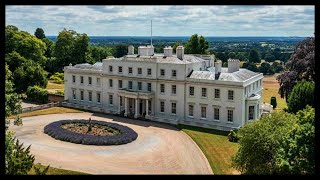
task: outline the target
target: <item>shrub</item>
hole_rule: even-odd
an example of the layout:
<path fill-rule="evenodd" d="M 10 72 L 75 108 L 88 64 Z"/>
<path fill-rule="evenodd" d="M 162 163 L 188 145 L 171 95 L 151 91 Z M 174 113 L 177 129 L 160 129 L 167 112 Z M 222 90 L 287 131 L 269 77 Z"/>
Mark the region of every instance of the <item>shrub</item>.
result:
<path fill-rule="evenodd" d="M 230 142 L 238 142 L 239 138 L 237 132 L 239 131 L 237 130 L 231 130 L 229 134 L 228 133 L 228 138 Z"/>
<path fill-rule="evenodd" d="M 44 89 L 38 86 L 33 86 L 31 87 L 32 86 L 28 87 L 26 94 L 28 99 L 32 101 L 34 101 L 42 103 L 47 103 L 48 101 L 48 94 L 47 90 Z"/>
<path fill-rule="evenodd" d="M 62 90 L 58 90 L 58 92 L 57 90 L 55 94 L 60 95 L 64 95 L 64 91 Z"/>
<path fill-rule="evenodd" d="M 295 85 L 292 91 L 289 95 L 288 102 L 288 112 L 295 113 L 305 108 L 306 106 L 307 105 L 314 106 L 314 93 L 315 85 L 313 82 L 305 81 L 301 81 Z"/>
<path fill-rule="evenodd" d="M 19 115 L 15 118 L 14 123 L 14 125 L 18 126 L 22 126 L 23 125 L 22 120 L 22 119 Z"/>
<path fill-rule="evenodd" d="M 277 106 L 277 102 L 276 97 L 271 97 L 270 102 L 270 103 L 273 107 L 274 110 Z"/>
<path fill-rule="evenodd" d="M 62 125 L 70 123 L 78 123 L 87 124 L 90 122 L 87 120 L 80 119 L 82 120 L 64 120 L 58 121 L 51 123 L 44 127 L 44 132 L 54 138 L 60 140 L 78 144 L 95 145 L 113 145 L 124 144 L 129 143 L 135 140 L 138 136 L 138 135 L 135 131 L 128 127 L 114 123 L 99 121 L 91 120 L 90 123 L 109 127 L 120 131 L 120 134 L 115 135 L 111 136 L 96 136 L 72 132 L 61 127 Z"/>
<path fill-rule="evenodd" d="M 62 84 L 64 81 L 64 74 L 62 73 L 56 72 L 56 73 L 50 76 L 49 80 L 51 80 L 55 82 L 55 83 Z"/>

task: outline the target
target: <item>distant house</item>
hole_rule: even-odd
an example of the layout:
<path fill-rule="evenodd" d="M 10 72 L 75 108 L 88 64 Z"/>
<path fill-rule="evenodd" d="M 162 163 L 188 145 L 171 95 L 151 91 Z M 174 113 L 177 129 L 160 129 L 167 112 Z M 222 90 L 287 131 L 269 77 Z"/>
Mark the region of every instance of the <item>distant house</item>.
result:
<path fill-rule="evenodd" d="M 262 99 L 261 95 L 262 91 L 262 82 L 263 74 L 254 72 L 240 68 L 240 62 L 236 59 L 228 59 L 228 68 L 222 68 L 222 62 L 219 60 L 215 62 L 215 56 L 205 56 L 188 54 L 184 54 L 184 46 L 178 46 L 174 55 L 171 47 L 164 47 L 164 54 L 154 54 L 154 46 L 142 46 L 138 47 L 138 54 L 134 54 L 134 46 L 128 46 L 128 54 L 120 58 L 109 57 L 92 65 L 86 64 L 69 65 L 64 68 L 65 86 L 65 106 L 81 108 L 106 113 L 117 114 L 134 118 L 144 118 L 153 121 L 163 122 L 173 124 L 183 124 L 227 131 L 241 127 L 246 123 L 254 120 L 260 118 L 262 111 Z"/>

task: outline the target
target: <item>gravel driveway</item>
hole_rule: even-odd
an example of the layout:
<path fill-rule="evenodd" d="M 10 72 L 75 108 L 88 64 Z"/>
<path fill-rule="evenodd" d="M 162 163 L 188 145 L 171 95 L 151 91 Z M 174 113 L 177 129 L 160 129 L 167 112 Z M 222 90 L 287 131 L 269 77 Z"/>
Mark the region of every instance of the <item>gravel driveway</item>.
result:
<path fill-rule="evenodd" d="M 29 117 L 23 118 L 23 126 L 10 126 L 10 129 L 14 131 L 17 138 L 27 146 L 32 143 L 31 152 L 36 158 L 36 163 L 40 163 L 54 167 L 73 170 L 95 174 L 212 174 L 212 171 L 206 158 L 198 146 L 192 140 L 189 136 L 169 125 L 152 122 L 142 121 L 92 113 L 69 113 L 65 114 L 57 114 Z M 95 146 L 75 144 L 56 140 L 44 133 L 43 130 L 44 126 L 54 121 L 66 119 L 87 119 L 90 117 L 94 120 L 102 120 L 121 124 L 130 127 L 138 133 L 138 138 L 134 141 L 128 144 L 113 146 Z"/>

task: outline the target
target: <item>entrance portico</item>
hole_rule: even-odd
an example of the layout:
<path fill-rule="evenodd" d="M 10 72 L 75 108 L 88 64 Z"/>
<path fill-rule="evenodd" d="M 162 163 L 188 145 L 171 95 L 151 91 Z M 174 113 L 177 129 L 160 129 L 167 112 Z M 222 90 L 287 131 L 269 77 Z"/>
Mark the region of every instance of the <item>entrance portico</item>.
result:
<path fill-rule="evenodd" d="M 150 92 L 136 91 L 126 89 L 122 89 L 118 91 L 118 99 L 119 103 L 118 110 L 118 114 L 122 114 L 120 113 L 124 111 L 124 116 L 128 117 L 134 115 L 133 117 L 135 118 L 147 116 L 151 115 L 154 111 L 153 109 L 152 102 L 154 99 L 154 92 Z"/>

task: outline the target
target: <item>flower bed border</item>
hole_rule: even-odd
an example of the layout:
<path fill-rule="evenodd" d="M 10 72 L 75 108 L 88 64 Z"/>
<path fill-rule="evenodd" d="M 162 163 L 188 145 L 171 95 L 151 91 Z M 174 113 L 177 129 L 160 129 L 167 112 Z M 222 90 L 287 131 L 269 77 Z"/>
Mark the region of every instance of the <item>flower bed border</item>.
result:
<path fill-rule="evenodd" d="M 117 145 L 129 143 L 135 140 L 138 136 L 138 135 L 135 131 L 128 127 L 119 124 L 102 121 L 91 120 L 91 124 L 95 124 L 110 127 L 120 131 L 120 134 L 111 136 L 97 136 L 85 134 L 76 133 L 62 128 L 61 126 L 65 124 L 74 123 L 78 123 L 87 124 L 90 122 L 87 120 L 81 119 L 78 119 L 74 120 L 62 120 L 53 122 L 49 124 L 44 127 L 44 133 L 45 133 L 54 138 L 58 140 L 65 141 L 78 144 L 93 145 Z"/>

